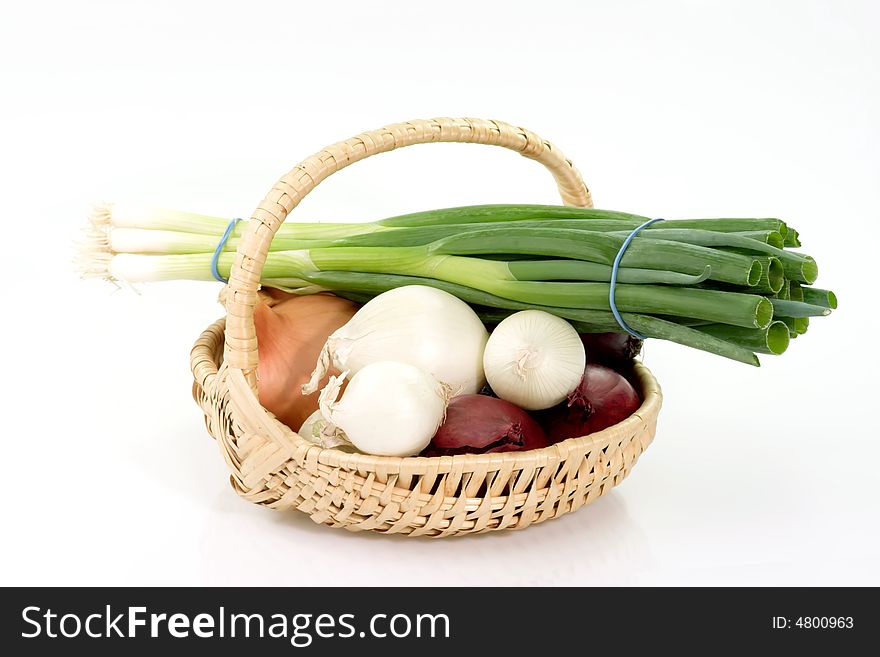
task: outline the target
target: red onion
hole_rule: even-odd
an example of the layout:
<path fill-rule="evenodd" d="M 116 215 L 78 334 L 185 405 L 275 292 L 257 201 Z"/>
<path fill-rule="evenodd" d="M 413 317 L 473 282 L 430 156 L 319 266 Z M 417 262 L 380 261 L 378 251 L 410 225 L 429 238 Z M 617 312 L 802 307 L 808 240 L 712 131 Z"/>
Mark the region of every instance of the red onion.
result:
<path fill-rule="evenodd" d="M 638 393 L 622 375 L 603 365 L 588 363 L 581 383 L 568 397 L 566 401 L 538 416 L 547 435 L 553 442 L 596 432 L 618 423 L 631 415 L 637 410 L 641 403 Z"/>
<path fill-rule="evenodd" d="M 422 456 L 439 456 L 472 453 L 488 453 L 537 449 L 548 446 L 548 441 L 540 425 L 522 409 L 507 401 L 485 395 L 470 394 L 454 397 L 449 403 L 445 420 L 428 446 L 423 452 Z"/>
<path fill-rule="evenodd" d="M 587 361 L 614 367 L 631 365 L 634 358 L 640 353 L 642 346 L 642 340 L 625 333 L 586 333 L 579 335 L 586 351 Z"/>

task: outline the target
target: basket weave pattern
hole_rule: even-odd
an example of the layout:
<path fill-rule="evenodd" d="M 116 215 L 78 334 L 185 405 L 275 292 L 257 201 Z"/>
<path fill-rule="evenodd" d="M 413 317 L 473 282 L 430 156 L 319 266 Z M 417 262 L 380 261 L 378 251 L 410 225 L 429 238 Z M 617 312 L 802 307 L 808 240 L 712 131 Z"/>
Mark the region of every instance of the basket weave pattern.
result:
<path fill-rule="evenodd" d="M 272 239 L 279 225 L 308 192 L 329 175 L 362 158 L 408 145 L 438 141 L 472 142 L 507 147 L 544 164 L 553 175 L 565 204 L 591 207 L 591 197 L 575 167 L 555 147 L 526 130 L 495 121 L 472 119 L 433 119 L 408 122 L 365 133 L 316 153 L 282 177 L 255 211 L 240 242 L 226 292 L 227 316 L 204 331 L 192 350 L 193 395 L 204 412 L 209 433 L 214 436 L 229 467 L 233 487 L 244 499 L 279 510 L 296 509 L 308 513 L 315 522 L 348 529 L 439 537 L 492 530 L 522 528 L 573 511 L 596 499 L 623 479 L 653 439 L 662 398 L 657 382 L 646 368 L 636 364 L 644 404 L 635 413 L 617 425 L 586 437 L 569 439 L 540 450 L 448 457 L 381 457 L 324 449 L 302 438 L 259 405 L 256 372 L 258 356 L 253 316 L 261 270 Z"/>

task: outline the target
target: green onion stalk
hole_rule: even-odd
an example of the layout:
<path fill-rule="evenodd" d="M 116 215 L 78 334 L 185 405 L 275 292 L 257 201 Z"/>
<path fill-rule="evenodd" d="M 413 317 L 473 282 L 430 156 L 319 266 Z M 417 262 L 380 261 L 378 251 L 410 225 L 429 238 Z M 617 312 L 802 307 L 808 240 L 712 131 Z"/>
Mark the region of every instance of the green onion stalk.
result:
<path fill-rule="evenodd" d="M 433 210 L 366 223 L 282 223 L 263 265 L 262 284 L 300 294 L 328 291 L 361 301 L 406 284 L 423 284 L 446 290 L 471 304 L 485 319 L 528 308 L 542 309 L 571 321 L 580 331 L 623 331 L 608 306 L 612 265 L 626 237 L 647 218 L 622 212 L 554 206 L 494 205 Z M 793 229 L 779 219 L 716 218 L 683 220 L 673 219 L 653 224 L 633 239 L 621 260 L 615 292 L 616 302 L 626 324 L 643 335 L 674 342 L 757 366 L 757 353 L 782 354 L 790 337 L 804 331 L 806 318 L 827 315 L 837 302 L 833 292 L 809 287 L 819 273 L 813 258 L 787 250 Z M 81 254 L 80 267 L 85 276 L 97 276 L 134 283 L 175 279 L 212 280 L 211 265 L 219 239 L 230 223 L 227 219 L 190 213 L 104 205 L 95 210 Z M 221 276 L 228 277 L 245 225 L 236 223 L 215 262 Z"/>

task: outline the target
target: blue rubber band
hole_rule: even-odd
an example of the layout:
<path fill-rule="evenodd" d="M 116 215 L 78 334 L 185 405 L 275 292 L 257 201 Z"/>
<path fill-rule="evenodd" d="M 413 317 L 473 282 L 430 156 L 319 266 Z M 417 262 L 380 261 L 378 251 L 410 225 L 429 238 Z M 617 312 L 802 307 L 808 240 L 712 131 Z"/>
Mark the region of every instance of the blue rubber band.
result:
<path fill-rule="evenodd" d="M 619 267 L 623 256 L 629 245 L 639 232 L 651 225 L 664 220 L 661 218 L 655 218 L 645 222 L 633 230 L 627 237 L 622 244 L 614 260 L 611 275 L 609 297 L 609 302 L 612 313 L 618 323 L 626 332 L 635 337 L 643 340 L 647 338 L 631 328 L 623 319 L 616 305 L 615 298 L 615 292 Z"/>
<path fill-rule="evenodd" d="M 224 232 L 214 251 L 211 262 L 211 271 L 213 276 L 219 281 L 223 283 L 228 283 L 228 279 L 222 277 L 218 270 L 218 263 L 219 257 L 228 239 L 237 223 L 241 221 L 241 218 L 231 219 Z"/>

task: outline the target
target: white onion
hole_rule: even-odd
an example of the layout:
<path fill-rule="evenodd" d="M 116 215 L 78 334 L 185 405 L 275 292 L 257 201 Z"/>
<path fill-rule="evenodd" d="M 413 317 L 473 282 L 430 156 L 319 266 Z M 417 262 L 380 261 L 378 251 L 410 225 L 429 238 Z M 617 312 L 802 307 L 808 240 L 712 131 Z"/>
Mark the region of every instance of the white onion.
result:
<path fill-rule="evenodd" d="M 579 383 L 583 374 L 586 360 L 584 347 L 575 329 L 563 319 L 543 311 L 527 310 L 512 314 L 499 323 L 489 338 L 484 354 L 484 368 L 489 385 L 499 397 L 527 410 L 545 409 L 560 403 Z"/>
<path fill-rule="evenodd" d="M 332 378 L 321 393 L 319 401 L 321 413 L 332 425 L 341 429 L 359 451 L 371 454 L 389 456 L 407 456 L 418 454 L 426 447 L 444 419 L 449 396 L 449 388 L 435 379 L 432 375 L 412 365 L 393 361 L 379 361 L 366 366 L 353 375 L 341 398 L 337 401 L 342 382 L 349 372 Z"/>
<path fill-rule="evenodd" d="M 323 415 L 320 409 L 310 415 L 304 422 L 297 433 L 308 441 L 326 448 L 338 449 L 349 452 L 357 451 L 341 429 L 332 425 Z"/>
<path fill-rule="evenodd" d="M 356 373 L 371 363 L 390 360 L 404 362 L 424 370 L 452 388 L 453 394 L 470 394 L 478 392 L 485 382 L 483 367 L 483 352 L 489 335 L 476 313 L 465 303 L 449 293 L 428 286 L 412 285 L 392 289 L 370 300 L 347 323 L 328 338 L 311 379 L 303 388 L 303 394 L 312 394 L 331 366 Z"/>
<path fill-rule="evenodd" d="M 316 444 L 321 444 L 320 434 L 327 422 L 320 410 L 314 412 L 305 420 L 300 428 L 297 432 L 300 436 L 307 440 Z"/>

